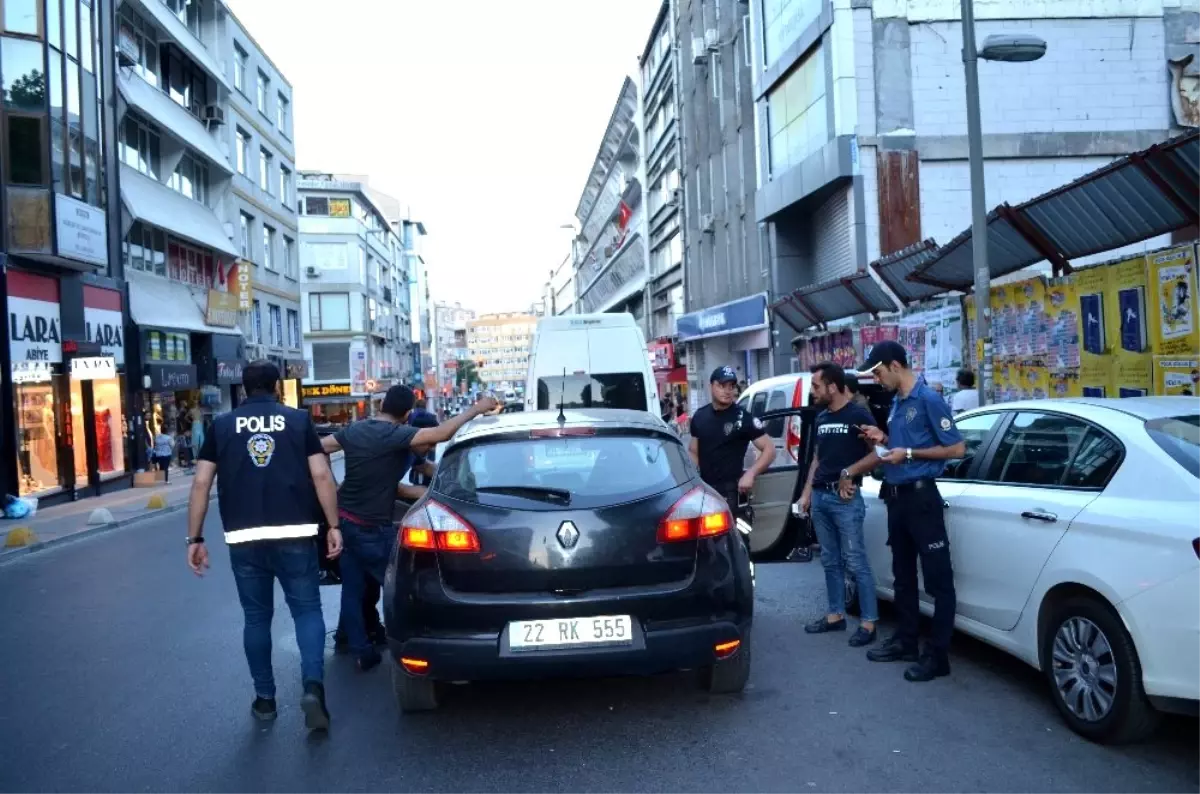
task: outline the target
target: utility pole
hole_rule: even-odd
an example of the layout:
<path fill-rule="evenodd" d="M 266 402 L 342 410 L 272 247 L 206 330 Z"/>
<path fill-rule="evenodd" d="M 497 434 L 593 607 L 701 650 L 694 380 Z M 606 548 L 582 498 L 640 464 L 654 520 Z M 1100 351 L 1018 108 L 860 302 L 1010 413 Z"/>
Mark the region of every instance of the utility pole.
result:
<path fill-rule="evenodd" d="M 974 269 L 975 327 L 977 347 L 981 352 L 977 384 L 979 406 L 986 405 L 992 386 L 992 347 L 990 335 L 990 276 L 987 241 L 988 236 L 982 140 L 980 101 L 973 7 L 973 0 L 961 0 L 963 35 L 962 57 L 965 69 L 970 182 L 971 188 L 973 265 Z"/>

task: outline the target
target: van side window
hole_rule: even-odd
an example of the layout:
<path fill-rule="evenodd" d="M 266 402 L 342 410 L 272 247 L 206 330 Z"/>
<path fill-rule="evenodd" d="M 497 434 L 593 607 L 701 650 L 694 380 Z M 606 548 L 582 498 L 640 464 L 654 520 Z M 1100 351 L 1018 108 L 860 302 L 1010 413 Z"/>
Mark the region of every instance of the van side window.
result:
<path fill-rule="evenodd" d="M 768 396 L 767 392 L 759 392 L 752 397 L 750 408 L 751 414 L 756 417 L 762 416 L 766 410 Z"/>
<path fill-rule="evenodd" d="M 766 411 L 770 412 L 788 409 L 789 396 L 786 390 L 781 388 L 771 391 L 767 402 Z M 773 438 L 781 439 L 784 433 L 785 417 L 777 417 L 767 421 L 765 428 L 767 433 Z"/>

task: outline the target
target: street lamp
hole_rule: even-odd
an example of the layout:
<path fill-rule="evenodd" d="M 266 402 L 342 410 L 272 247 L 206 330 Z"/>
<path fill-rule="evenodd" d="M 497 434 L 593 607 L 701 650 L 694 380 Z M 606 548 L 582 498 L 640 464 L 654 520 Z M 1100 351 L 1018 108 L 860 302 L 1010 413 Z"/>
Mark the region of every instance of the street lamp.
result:
<path fill-rule="evenodd" d="M 973 9 L 973 0 L 961 0 L 963 35 L 962 55 L 965 71 L 970 178 L 972 198 L 972 224 L 976 338 L 982 341 L 982 351 L 979 363 L 978 393 L 979 405 L 985 405 L 993 380 L 990 332 L 990 277 L 987 246 L 987 220 L 977 60 L 981 57 L 986 60 L 1008 62 L 1028 62 L 1042 58 L 1047 48 L 1046 41 L 1029 34 L 1005 34 L 987 36 L 982 52 L 976 49 Z"/>

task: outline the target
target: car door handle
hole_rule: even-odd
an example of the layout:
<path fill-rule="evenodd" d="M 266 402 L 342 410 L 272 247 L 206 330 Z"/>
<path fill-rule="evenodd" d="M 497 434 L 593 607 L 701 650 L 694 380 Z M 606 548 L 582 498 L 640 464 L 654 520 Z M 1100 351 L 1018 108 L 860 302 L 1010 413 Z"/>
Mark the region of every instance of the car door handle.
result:
<path fill-rule="evenodd" d="M 1023 511 L 1020 516 L 1024 518 L 1037 520 L 1049 523 L 1053 523 L 1057 521 L 1057 517 L 1055 514 L 1048 512 L 1039 510 Z"/>
<path fill-rule="evenodd" d="M 944 500 L 942 504 L 943 509 L 945 510 L 950 508 L 950 504 L 949 502 Z"/>

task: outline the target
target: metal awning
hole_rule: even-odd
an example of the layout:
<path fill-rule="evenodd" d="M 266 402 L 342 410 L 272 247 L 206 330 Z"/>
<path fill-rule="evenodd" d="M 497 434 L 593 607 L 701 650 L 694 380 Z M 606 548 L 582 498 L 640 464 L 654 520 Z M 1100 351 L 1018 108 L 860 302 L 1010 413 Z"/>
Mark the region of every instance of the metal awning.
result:
<path fill-rule="evenodd" d="M 1000 278 L 1046 259 L 1057 272 L 1070 272 L 1070 260 L 1141 242 L 1200 222 L 1200 131 L 1195 130 L 1119 159 L 1068 184 L 1013 207 L 1003 203 L 988 215 L 988 254 L 991 279 Z M 968 290 L 974 282 L 972 233 L 969 228 L 908 274 L 906 280 L 946 290 Z"/>
<path fill-rule="evenodd" d="M 128 104 L 150 120 L 159 124 L 161 128 L 207 159 L 212 165 L 229 175 L 235 173 L 229 161 L 203 123 L 162 91 L 152 86 L 139 76 L 126 69 L 118 70 L 117 82 L 120 95 Z"/>
<path fill-rule="evenodd" d="M 143 274 L 132 270 L 126 273 L 129 289 L 129 310 L 134 323 L 141 327 L 184 330 L 191 332 L 242 337 L 240 328 L 209 325 L 198 296 L 186 284 L 161 277 Z"/>
<path fill-rule="evenodd" d="M 770 308 L 794 329 L 799 332 L 816 325 L 820 325 L 864 313 L 875 315 L 886 312 L 894 312 L 899 308 L 868 272 L 860 271 L 855 274 L 797 290 L 771 304 Z"/>
<path fill-rule="evenodd" d="M 123 163 L 120 166 L 120 192 L 123 205 L 132 219 L 139 220 L 232 258 L 238 258 L 239 254 L 221 222 L 207 206 L 184 196 L 156 180 L 148 177 Z"/>
<path fill-rule="evenodd" d="M 938 247 L 932 237 L 895 252 L 872 263 L 871 267 L 897 298 L 907 305 L 935 296 L 944 292 L 942 288 L 908 280 L 907 276 L 938 256 Z"/>

